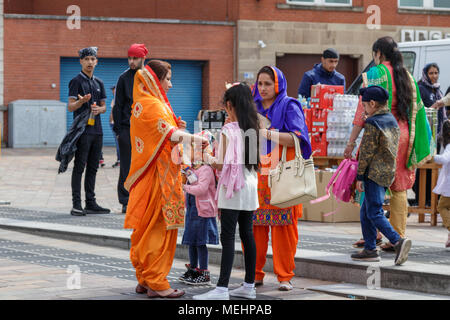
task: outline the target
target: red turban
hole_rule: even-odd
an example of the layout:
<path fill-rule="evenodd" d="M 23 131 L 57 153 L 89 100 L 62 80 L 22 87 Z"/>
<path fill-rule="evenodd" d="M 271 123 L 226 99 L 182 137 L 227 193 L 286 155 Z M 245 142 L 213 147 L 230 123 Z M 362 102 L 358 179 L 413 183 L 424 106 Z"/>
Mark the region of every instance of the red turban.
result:
<path fill-rule="evenodd" d="M 148 53 L 148 49 L 146 48 L 144 44 L 134 44 L 132 45 L 131 45 L 128 51 L 128 56 L 131 57 L 145 58 L 145 57 Z"/>

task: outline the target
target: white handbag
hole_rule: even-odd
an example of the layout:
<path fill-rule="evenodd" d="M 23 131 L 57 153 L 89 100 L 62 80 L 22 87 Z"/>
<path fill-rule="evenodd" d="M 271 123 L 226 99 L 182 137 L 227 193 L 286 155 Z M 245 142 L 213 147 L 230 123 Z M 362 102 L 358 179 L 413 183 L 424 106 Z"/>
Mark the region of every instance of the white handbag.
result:
<path fill-rule="evenodd" d="M 314 164 L 312 157 L 306 161 L 303 157 L 302 158 L 299 140 L 293 133 L 289 133 L 293 136 L 295 143 L 295 158 L 287 163 L 286 159 L 287 147 L 283 145 L 282 157 L 276 168 L 269 171 L 268 183 L 271 190 L 271 197 L 270 204 L 280 208 L 286 208 L 310 201 L 317 198 L 317 190 L 315 178 Z"/>

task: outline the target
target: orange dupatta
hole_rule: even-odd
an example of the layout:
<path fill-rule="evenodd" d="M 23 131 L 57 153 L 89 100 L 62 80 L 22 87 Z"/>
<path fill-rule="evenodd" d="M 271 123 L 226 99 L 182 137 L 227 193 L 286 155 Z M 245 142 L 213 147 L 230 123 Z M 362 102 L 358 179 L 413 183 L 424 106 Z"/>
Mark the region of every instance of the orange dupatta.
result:
<path fill-rule="evenodd" d="M 144 191 L 158 196 L 167 230 L 184 227 L 184 198 L 181 181 L 180 152 L 178 146 L 170 142 L 171 135 L 178 129 L 176 117 L 162 88 L 158 79 L 152 70 L 147 66 L 137 72 L 134 79 L 132 112 L 130 119 L 130 137 L 132 146 L 130 171 L 124 185 L 132 197 L 133 187 L 137 186 L 148 175 L 152 175 L 151 182 Z M 147 203 L 143 201 L 135 201 L 132 208 L 128 207 L 124 228 L 138 229 L 147 210 Z M 133 194 L 136 198 L 148 198 L 137 194 Z"/>

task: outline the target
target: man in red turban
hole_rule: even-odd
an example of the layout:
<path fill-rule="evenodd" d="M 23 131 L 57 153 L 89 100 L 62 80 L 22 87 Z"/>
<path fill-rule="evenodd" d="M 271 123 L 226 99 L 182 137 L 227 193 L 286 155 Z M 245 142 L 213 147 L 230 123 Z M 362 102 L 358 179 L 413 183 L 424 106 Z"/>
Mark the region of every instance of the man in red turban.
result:
<path fill-rule="evenodd" d="M 137 71 L 145 66 L 145 58 L 149 51 L 144 44 L 132 44 L 128 50 L 128 60 L 129 68 L 119 78 L 116 86 L 115 101 L 115 105 L 113 109 L 113 118 L 114 124 L 113 129 L 117 137 L 119 146 L 120 160 L 120 172 L 118 184 L 118 197 L 119 201 L 122 205 L 122 213 L 126 213 L 128 202 L 129 194 L 123 185 L 128 175 L 130 167 L 131 161 L 130 123 L 131 109 L 133 102 L 133 93 L 134 77 Z"/>
<path fill-rule="evenodd" d="M 134 44 L 132 45 L 131 45 L 128 51 L 128 57 L 134 57 L 141 58 L 145 58 L 148 53 L 148 49 L 146 48 L 144 44 Z"/>

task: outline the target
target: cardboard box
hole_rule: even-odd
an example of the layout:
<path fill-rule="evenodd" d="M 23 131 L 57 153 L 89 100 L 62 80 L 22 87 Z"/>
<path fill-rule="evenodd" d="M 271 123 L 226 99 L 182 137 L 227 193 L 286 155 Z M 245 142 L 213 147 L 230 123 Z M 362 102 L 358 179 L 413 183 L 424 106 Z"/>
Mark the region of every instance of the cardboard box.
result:
<path fill-rule="evenodd" d="M 308 131 L 311 132 L 312 128 L 312 110 L 314 109 L 303 109 L 304 114 L 305 118 L 305 121 L 308 128 Z"/>
<path fill-rule="evenodd" d="M 311 122 L 312 132 L 319 132 L 323 133 L 327 131 L 327 122 L 329 110 L 327 109 L 311 109 L 312 111 L 312 117 Z"/>
<path fill-rule="evenodd" d="M 331 223 L 340 222 L 360 222 L 360 207 L 351 203 L 339 202 L 339 204 L 331 193 L 330 198 L 322 202 L 316 204 L 304 203 L 303 206 L 303 214 L 301 220 L 306 221 L 327 222 Z M 316 182 L 318 194 L 318 198 L 325 195 L 325 189 L 329 182 L 334 172 L 320 170 L 316 170 Z M 323 215 L 334 211 L 337 210 L 335 214 L 325 217 Z"/>
<path fill-rule="evenodd" d="M 344 86 L 339 86 L 325 85 L 320 84 L 311 86 L 311 108 L 328 109 L 333 109 L 334 96 L 337 94 L 344 94 Z"/>

